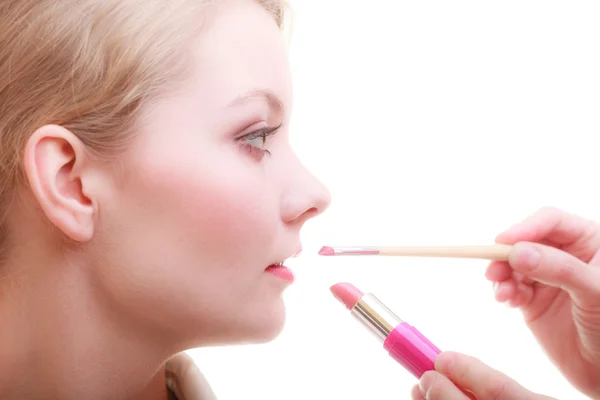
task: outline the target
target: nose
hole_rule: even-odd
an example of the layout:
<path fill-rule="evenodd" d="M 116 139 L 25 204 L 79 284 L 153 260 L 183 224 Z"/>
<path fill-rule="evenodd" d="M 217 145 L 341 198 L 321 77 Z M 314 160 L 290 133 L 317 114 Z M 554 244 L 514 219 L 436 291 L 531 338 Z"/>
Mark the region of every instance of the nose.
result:
<path fill-rule="evenodd" d="M 285 187 L 282 198 L 282 203 L 281 212 L 283 221 L 288 224 L 300 225 L 324 212 L 330 204 L 331 200 L 331 196 L 327 187 L 296 159 L 296 167 L 287 171 L 287 179 L 283 180 Z"/>

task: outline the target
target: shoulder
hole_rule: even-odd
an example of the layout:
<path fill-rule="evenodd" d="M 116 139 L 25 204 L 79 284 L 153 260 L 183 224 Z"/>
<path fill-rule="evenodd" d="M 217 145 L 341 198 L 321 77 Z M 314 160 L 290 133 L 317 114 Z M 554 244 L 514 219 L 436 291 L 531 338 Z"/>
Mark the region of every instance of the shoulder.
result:
<path fill-rule="evenodd" d="M 188 354 L 183 352 L 177 354 L 167 361 L 166 368 L 166 373 L 167 385 L 175 394 L 179 400 L 216 400 L 216 397 L 204 375 L 203 375 L 194 361 Z"/>

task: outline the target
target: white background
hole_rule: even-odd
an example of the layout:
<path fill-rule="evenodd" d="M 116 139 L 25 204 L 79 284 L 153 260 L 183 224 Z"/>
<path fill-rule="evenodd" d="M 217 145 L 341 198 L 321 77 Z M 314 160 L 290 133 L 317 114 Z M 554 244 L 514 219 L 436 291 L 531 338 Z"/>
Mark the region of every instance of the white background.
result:
<path fill-rule="evenodd" d="M 520 319 L 520 313 L 494 302 L 491 286 L 483 277 L 486 261 L 383 258 L 325 258 L 312 255 L 323 245 L 490 244 L 498 233 L 546 204 L 600 220 L 597 137 L 600 129 L 600 4 L 595 1 L 507 0 L 503 1 L 293 0 L 294 24 L 290 53 L 295 83 L 295 105 L 292 142 L 307 166 L 331 188 L 333 200 L 330 210 L 303 230 L 304 256 L 289 263 L 297 274 L 297 283 L 287 291 L 288 318 L 284 333 L 272 344 L 195 350 L 190 352 L 207 376 L 220 399 L 408 399 L 415 379 L 388 357 L 380 342 L 364 329 L 329 293 L 329 285 L 346 280 L 380 297 L 391 308 L 442 348 L 472 354 L 517 380 L 527 388 L 563 400 L 585 399 L 569 386 L 544 355 Z"/>

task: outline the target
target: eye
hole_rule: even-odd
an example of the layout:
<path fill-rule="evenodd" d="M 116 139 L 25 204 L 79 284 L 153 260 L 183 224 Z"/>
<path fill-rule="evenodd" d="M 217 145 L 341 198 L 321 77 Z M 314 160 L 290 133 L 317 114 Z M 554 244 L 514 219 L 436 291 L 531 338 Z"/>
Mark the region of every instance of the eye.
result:
<path fill-rule="evenodd" d="M 276 133 L 281 128 L 282 124 L 277 125 L 279 126 L 273 127 L 265 127 L 249 133 L 240 137 L 238 140 L 240 140 L 242 144 L 243 149 L 253 156 L 255 156 L 259 161 L 263 159 L 265 155 L 271 155 L 270 151 L 265 148 L 266 143 L 268 138 Z"/>

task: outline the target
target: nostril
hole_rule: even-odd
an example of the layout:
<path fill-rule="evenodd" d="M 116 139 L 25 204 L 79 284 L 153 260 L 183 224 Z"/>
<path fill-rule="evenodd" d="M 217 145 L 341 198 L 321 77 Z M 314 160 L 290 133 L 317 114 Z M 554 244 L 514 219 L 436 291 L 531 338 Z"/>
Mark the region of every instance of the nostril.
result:
<path fill-rule="evenodd" d="M 290 224 L 296 225 L 298 224 L 303 225 L 304 223 L 320 214 L 322 212 L 316 207 L 310 207 L 312 208 L 306 209 L 306 210 L 289 221 Z"/>
<path fill-rule="evenodd" d="M 317 207 L 313 207 L 308 209 L 307 209 L 304 214 L 304 216 L 308 219 L 313 217 L 317 215 L 321 212 Z"/>

